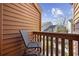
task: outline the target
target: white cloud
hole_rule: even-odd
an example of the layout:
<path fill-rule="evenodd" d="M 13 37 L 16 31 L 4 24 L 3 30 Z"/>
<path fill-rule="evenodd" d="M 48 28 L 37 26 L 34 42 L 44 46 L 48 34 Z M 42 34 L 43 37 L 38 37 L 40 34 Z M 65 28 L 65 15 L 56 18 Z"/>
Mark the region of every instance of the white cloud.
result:
<path fill-rule="evenodd" d="M 53 16 L 57 15 L 56 14 L 56 9 L 54 8 L 53 7 L 51 11 Z"/>
<path fill-rule="evenodd" d="M 58 16 L 64 16 L 64 14 L 62 10 L 58 8 L 53 8 L 50 10 L 48 10 L 49 13 L 49 11 L 53 14 L 51 16 L 57 17 L 56 18 L 52 18 L 48 17 L 50 18 L 46 17 L 48 15 L 45 13 L 43 14 L 44 18 L 42 18 L 42 23 L 47 22 L 52 22 L 54 26 L 55 25 L 60 23 L 61 24 L 62 19 L 59 18 L 62 18 Z"/>
<path fill-rule="evenodd" d="M 63 12 L 61 10 L 57 9 L 57 14 L 63 15 Z"/>
<path fill-rule="evenodd" d="M 52 8 L 52 10 L 51 11 L 53 16 L 56 17 L 60 15 L 63 16 L 64 14 L 62 10 L 58 8 Z"/>

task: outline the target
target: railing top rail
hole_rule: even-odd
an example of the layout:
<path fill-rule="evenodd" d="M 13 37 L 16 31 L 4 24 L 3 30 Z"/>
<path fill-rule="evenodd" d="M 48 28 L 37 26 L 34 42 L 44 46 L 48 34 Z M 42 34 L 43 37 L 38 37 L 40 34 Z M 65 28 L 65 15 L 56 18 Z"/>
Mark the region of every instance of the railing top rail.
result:
<path fill-rule="evenodd" d="M 79 34 L 75 34 L 63 33 L 56 33 L 44 32 L 33 32 L 33 34 L 42 35 L 49 36 L 53 36 L 54 37 L 67 39 L 71 40 L 75 40 L 79 41 Z"/>

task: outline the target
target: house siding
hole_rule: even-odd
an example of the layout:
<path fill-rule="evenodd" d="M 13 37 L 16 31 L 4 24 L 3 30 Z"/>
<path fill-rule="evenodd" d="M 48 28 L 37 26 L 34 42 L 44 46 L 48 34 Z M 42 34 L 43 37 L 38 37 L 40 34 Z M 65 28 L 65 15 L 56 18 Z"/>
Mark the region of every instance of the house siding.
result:
<path fill-rule="evenodd" d="M 74 25 L 74 31 L 77 33 L 79 33 L 79 3 L 73 3 L 74 14 L 73 21 L 73 25 L 74 23 L 73 27 Z"/>
<path fill-rule="evenodd" d="M 0 4 L 0 10 L 1 8 L 0 13 L 0 56 L 2 52 L 1 53 L 2 49 L 2 4 Z"/>
<path fill-rule="evenodd" d="M 9 3 L 5 3 L 7 4 L 3 4 L 3 10 L 2 8 L 3 12 L 3 25 L 2 23 L 3 27 L 2 31 L 3 29 L 3 35 L 2 33 L 3 37 L 2 41 L 3 39 L 2 43 L 3 47 L 2 48 L 2 55 L 23 55 L 25 46 L 24 47 L 24 43 L 23 43 L 21 35 L 19 31 L 21 29 L 27 30 L 29 33 L 29 37 L 30 39 L 32 35 L 31 32 L 34 31 L 40 31 L 41 17 L 40 19 L 41 14 L 39 10 L 39 6 L 37 5 L 36 7 L 35 4 L 30 3 L 32 4 L 26 3 L 27 4 L 23 3 L 13 3 L 15 4 Z"/>

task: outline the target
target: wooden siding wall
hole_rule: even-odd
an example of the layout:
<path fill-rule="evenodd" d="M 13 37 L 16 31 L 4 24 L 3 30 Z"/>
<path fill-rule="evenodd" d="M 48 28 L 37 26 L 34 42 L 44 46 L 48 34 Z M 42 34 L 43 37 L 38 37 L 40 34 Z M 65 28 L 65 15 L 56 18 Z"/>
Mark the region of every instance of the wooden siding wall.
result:
<path fill-rule="evenodd" d="M 75 32 L 76 30 L 79 34 L 79 21 L 75 26 Z"/>
<path fill-rule="evenodd" d="M 74 25 L 74 30 L 75 32 L 79 32 L 79 3 L 73 3 L 74 13 L 73 21 Z"/>
<path fill-rule="evenodd" d="M 24 29 L 28 31 L 31 38 L 32 33 L 31 35 L 32 30 L 33 31 L 40 31 L 40 27 L 38 26 L 40 26 L 40 22 L 41 18 L 40 19 L 41 13 L 40 15 L 39 9 L 38 11 L 34 4 L 31 4 L 27 3 L 29 4 L 25 3 L 27 4 L 21 3 L 11 4 L 5 3 L 7 4 L 3 4 L 3 43 L 2 41 L 3 46 L 2 51 L 2 55 L 23 55 L 24 51 L 24 47 L 25 49 L 24 44 L 22 40 L 21 36 L 19 32 L 20 29 Z"/>
<path fill-rule="evenodd" d="M 2 39 L 2 4 L 0 4 L 0 10 L 1 8 L 0 13 L 0 54 L 1 56 L 1 52 L 2 48 L 1 50 L 2 44 L 1 45 Z"/>

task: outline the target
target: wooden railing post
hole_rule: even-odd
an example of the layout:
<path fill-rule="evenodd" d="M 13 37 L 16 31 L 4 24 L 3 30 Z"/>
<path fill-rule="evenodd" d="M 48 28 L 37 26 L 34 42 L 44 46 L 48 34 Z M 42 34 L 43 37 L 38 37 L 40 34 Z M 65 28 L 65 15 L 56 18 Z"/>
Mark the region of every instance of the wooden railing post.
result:
<path fill-rule="evenodd" d="M 56 38 L 56 56 L 58 56 L 58 38 Z"/>
<path fill-rule="evenodd" d="M 65 56 L 65 39 L 61 39 L 61 55 L 64 56 Z"/>
<path fill-rule="evenodd" d="M 45 55 L 45 36 L 43 34 L 43 55 Z"/>
<path fill-rule="evenodd" d="M 51 37 L 51 56 L 53 56 L 53 37 Z"/>
<path fill-rule="evenodd" d="M 69 40 L 69 56 L 73 56 L 73 41 L 71 40 Z"/>
<path fill-rule="evenodd" d="M 48 57 L 49 52 L 49 48 L 48 44 L 49 46 L 48 41 L 48 35 L 46 41 L 46 47 L 47 45 L 46 50 L 46 54 Z"/>
<path fill-rule="evenodd" d="M 43 45 L 42 49 L 43 47 L 43 51 L 41 51 L 43 54 L 44 56 L 46 52 L 47 57 L 49 54 L 49 50 L 50 50 L 52 51 L 50 53 L 52 57 L 53 53 L 53 42 L 54 44 L 53 40 L 54 36 L 55 38 L 56 43 L 55 41 L 56 44 L 56 49 L 55 53 L 57 57 L 59 53 L 58 49 L 59 51 L 58 46 L 59 42 L 58 41 L 60 37 L 61 39 L 61 55 L 64 56 L 65 56 L 65 39 L 69 40 L 69 56 L 73 56 L 73 40 L 74 40 L 78 41 L 78 54 L 79 56 L 79 40 L 78 40 L 79 38 L 79 34 L 73 34 L 59 33 L 55 33 L 41 32 L 33 32 L 35 40 L 37 41 L 37 37 L 40 39 L 39 41 L 43 43 L 40 44 L 44 44 Z M 50 42 L 51 41 L 49 44 L 49 38 L 51 38 Z M 40 37 L 37 36 L 39 36 L 40 34 Z M 45 45 L 46 43 L 46 47 Z M 49 45 L 50 43 L 50 47 Z M 52 38 L 52 36 L 53 36 L 53 37 Z M 46 49 L 45 50 L 45 48 L 46 48 Z M 50 48 L 51 48 L 52 49 L 50 49 Z M 41 40 L 42 39 L 42 41 Z"/>
<path fill-rule="evenodd" d="M 36 33 L 35 36 L 35 40 L 33 41 L 36 41 Z"/>
<path fill-rule="evenodd" d="M 40 44 L 41 42 L 41 35 L 39 35 L 40 36 L 39 39 Z M 42 46 L 40 49 L 40 54 L 41 52 L 41 50 Z"/>

